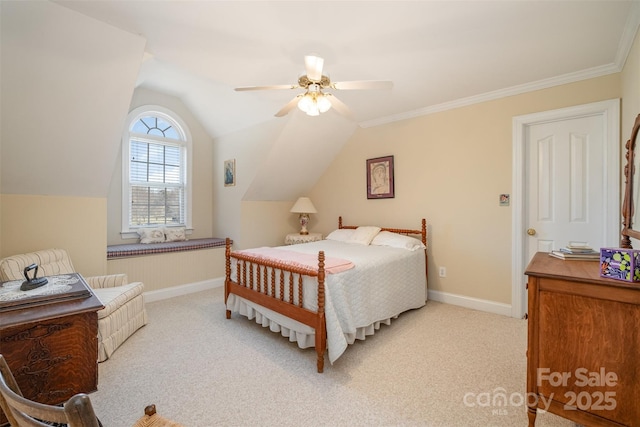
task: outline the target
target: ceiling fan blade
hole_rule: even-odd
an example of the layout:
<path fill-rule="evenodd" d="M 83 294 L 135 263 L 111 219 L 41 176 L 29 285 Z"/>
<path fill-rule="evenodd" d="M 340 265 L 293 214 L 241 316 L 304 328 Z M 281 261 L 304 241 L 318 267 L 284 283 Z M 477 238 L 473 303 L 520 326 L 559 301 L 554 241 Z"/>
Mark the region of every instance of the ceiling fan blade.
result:
<path fill-rule="evenodd" d="M 322 77 L 323 61 L 324 62 L 323 58 L 312 55 L 307 55 L 309 56 L 305 56 L 305 66 L 306 72 L 308 79 L 314 82 L 319 82 Z"/>
<path fill-rule="evenodd" d="M 332 106 L 337 112 L 350 119 L 353 119 L 353 115 L 351 111 L 347 106 L 334 95 L 330 93 L 324 93 L 325 97 L 329 100 Z"/>
<path fill-rule="evenodd" d="M 300 87 L 296 85 L 271 85 L 269 86 L 256 86 L 238 87 L 233 90 L 238 91 L 242 91 L 261 90 L 282 89 L 295 89 Z"/>
<path fill-rule="evenodd" d="M 336 89 L 343 90 L 354 90 L 377 89 L 391 89 L 393 86 L 393 82 L 389 81 L 371 80 L 365 81 L 356 81 L 334 82 L 331 86 Z"/>
<path fill-rule="evenodd" d="M 304 94 L 300 94 L 295 97 L 290 101 L 280 110 L 274 115 L 277 117 L 281 117 L 287 115 L 290 111 L 296 107 L 300 99 L 303 95 Z"/>

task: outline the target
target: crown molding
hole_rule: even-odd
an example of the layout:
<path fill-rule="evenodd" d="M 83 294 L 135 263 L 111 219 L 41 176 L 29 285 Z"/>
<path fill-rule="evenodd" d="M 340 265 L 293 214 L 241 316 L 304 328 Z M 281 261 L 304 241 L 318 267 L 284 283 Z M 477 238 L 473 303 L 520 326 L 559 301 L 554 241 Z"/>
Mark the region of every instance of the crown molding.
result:
<path fill-rule="evenodd" d="M 640 2 L 634 1 L 631 6 L 619 45 L 615 61 L 615 63 L 619 65 L 621 71 L 625 64 L 627 58 L 631 50 L 637 33 L 640 26 Z"/>
<path fill-rule="evenodd" d="M 360 127 L 366 128 L 431 114 L 494 100 L 529 92 L 548 88 L 615 73 L 621 71 L 621 68 L 615 64 L 606 65 L 537 81 L 521 85 L 515 86 L 460 99 L 430 106 L 415 110 L 358 123 Z"/>
<path fill-rule="evenodd" d="M 533 82 L 502 89 L 430 106 L 419 109 L 366 121 L 358 123 L 360 127 L 367 128 L 418 117 L 489 101 L 571 83 L 621 72 L 633 45 L 634 40 L 640 26 L 640 2 L 633 1 L 618 47 L 614 63 L 608 64 Z"/>

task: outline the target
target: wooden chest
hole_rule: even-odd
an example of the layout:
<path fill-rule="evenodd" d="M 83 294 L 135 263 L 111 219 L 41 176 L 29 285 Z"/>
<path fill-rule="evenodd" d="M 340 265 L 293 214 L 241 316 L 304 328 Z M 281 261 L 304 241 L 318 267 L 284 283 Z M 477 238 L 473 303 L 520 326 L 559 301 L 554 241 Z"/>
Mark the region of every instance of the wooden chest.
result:
<path fill-rule="evenodd" d="M 89 393 L 97 390 L 98 378 L 97 356 L 98 352 L 98 335 L 97 311 L 103 307 L 101 302 L 90 290 L 83 279 L 79 276 L 88 292 L 83 296 L 77 296 L 67 300 L 59 299 L 49 303 L 39 303 L 33 306 L 13 307 L 9 310 L 0 310 L 0 352 L 5 358 L 23 394 L 28 399 L 47 404 L 60 404 L 79 392 Z M 8 421 L 0 409 L 0 426 Z"/>

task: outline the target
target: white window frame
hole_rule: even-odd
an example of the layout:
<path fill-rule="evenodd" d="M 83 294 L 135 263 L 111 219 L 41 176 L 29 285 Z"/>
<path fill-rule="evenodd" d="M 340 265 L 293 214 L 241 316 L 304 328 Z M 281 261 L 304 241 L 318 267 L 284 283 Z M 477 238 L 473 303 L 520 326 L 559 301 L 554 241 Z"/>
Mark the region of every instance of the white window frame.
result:
<path fill-rule="evenodd" d="M 122 138 L 122 226 L 121 235 L 123 239 L 131 239 L 139 237 L 137 230 L 144 227 L 134 227 L 129 225 L 131 201 L 129 188 L 130 184 L 130 142 L 133 134 L 139 140 L 154 141 L 173 144 L 182 146 L 185 151 L 183 159 L 182 171 L 185 184 L 184 192 L 185 196 L 185 226 L 189 235 L 192 231 L 192 141 L 190 132 L 184 121 L 174 112 L 164 107 L 156 105 L 145 105 L 132 110 L 127 117 L 126 124 Z M 130 132 L 131 127 L 141 118 L 147 116 L 156 116 L 173 125 L 180 136 L 181 140 L 168 139 L 147 135 L 142 138 Z"/>

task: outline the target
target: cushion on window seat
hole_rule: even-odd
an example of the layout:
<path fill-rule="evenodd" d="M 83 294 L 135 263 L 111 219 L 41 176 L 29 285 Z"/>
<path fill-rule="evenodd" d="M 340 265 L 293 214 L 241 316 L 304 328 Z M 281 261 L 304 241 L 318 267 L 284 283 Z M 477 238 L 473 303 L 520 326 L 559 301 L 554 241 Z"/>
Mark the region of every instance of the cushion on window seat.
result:
<path fill-rule="evenodd" d="M 138 243 L 131 244 L 111 245 L 107 247 L 107 259 L 112 259 L 163 253 L 177 252 L 225 246 L 225 239 L 221 238 L 202 238 L 183 241 L 144 244 Z"/>

